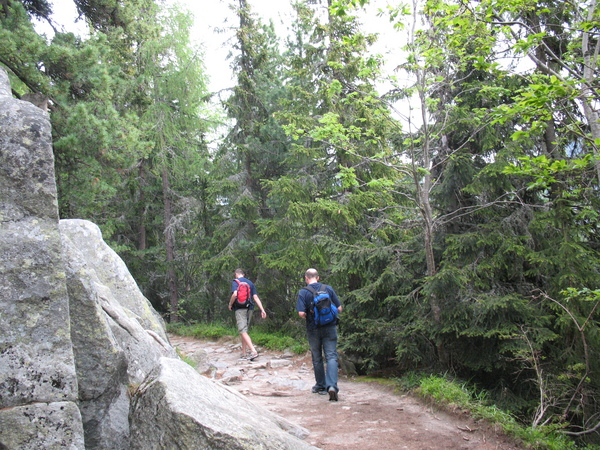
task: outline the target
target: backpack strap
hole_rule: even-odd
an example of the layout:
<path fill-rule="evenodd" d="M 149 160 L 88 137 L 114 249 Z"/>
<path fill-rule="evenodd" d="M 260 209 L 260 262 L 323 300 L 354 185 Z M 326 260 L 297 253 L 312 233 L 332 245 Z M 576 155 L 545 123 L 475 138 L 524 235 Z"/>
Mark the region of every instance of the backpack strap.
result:
<path fill-rule="evenodd" d="M 308 285 L 302 288 L 310 292 L 313 296 L 313 301 L 317 294 L 317 292 L 312 286 Z M 308 313 L 314 315 L 314 311 L 313 308 L 312 303 L 311 301 L 311 306 L 308 310 Z"/>
<path fill-rule="evenodd" d="M 307 285 L 309 286 L 307 286 L 302 289 L 305 289 L 312 293 L 314 297 L 315 296 L 317 295 L 317 291 L 311 286 Z"/>
<path fill-rule="evenodd" d="M 318 290 L 323 290 L 323 286 L 325 286 L 321 283 L 319 283 L 319 286 L 317 290 L 311 286 L 309 285 L 306 286 L 302 289 L 305 289 L 312 293 L 314 297 L 315 296 L 318 294 Z"/>

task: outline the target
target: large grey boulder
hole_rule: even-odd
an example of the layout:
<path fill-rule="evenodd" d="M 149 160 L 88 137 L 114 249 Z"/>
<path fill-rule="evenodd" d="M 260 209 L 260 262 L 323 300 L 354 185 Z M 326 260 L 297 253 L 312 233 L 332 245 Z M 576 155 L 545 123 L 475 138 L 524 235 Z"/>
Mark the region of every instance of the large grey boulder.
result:
<path fill-rule="evenodd" d="M 136 320 L 145 329 L 154 333 L 165 342 L 169 342 L 166 335 L 164 321 L 141 292 L 136 282 L 131 275 L 126 265 L 116 252 L 105 243 L 98 227 L 89 221 L 71 219 L 73 220 L 61 220 L 61 233 L 66 236 L 79 251 L 78 255 L 90 270 L 94 272 L 98 282 L 108 289 L 128 316 Z"/>
<path fill-rule="evenodd" d="M 140 383 L 154 367 L 161 356 L 177 357 L 175 351 L 168 341 L 163 320 L 143 295 L 121 258 L 104 241 L 98 226 L 88 221 L 75 219 L 63 220 L 59 224 L 63 242 L 63 249 L 67 273 L 67 283 L 70 301 L 73 306 L 71 312 L 71 320 L 74 325 L 72 333 L 76 354 L 79 350 L 88 354 L 91 347 L 96 347 L 96 338 L 110 339 L 118 343 L 128 362 L 127 368 L 129 380 L 133 383 Z M 90 312 L 84 309 L 94 306 L 95 316 L 89 316 Z"/>
<path fill-rule="evenodd" d="M 49 403 L 33 403 L 29 405 L 18 406 L 5 413 L 0 414 L 0 441 L 2 449 L 36 450 L 43 449 L 84 449 L 84 441 L 80 413 L 74 402 L 53 402 Z"/>
<path fill-rule="evenodd" d="M 70 336 L 69 308 L 58 226 L 58 213 L 50 123 L 47 113 L 29 103 L 12 98 L 7 73 L 0 67 L 0 331 L 0 443 L 8 448 L 84 448 L 81 417 L 75 403 L 78 391 L 73 352 Z"/>
<path fill-rule="evenodd" d="M 128 392 L 131 386 L 138 386 L 155 367 L 162 356 L 177 357 L 165 334 L 162 320 L 139 290 L 122 260 L 103 240 L 99 228 L 91 222 L 82 220 L 60 220 L 71 314 L 72 335 L 79 388 L 79 403 L 84 425 L 86 448 L 119 448 L 124 449 L 129 447 L 129 417 L 130 398 Z"/>
<path fill-rule="evenodd" d="M 191 367 L 179 359 L 166 337 L 162 321 L 142 295 L 123 262 L 105 243 L 97 226 L 85 220 L 60 220 L 71 313 L 72 335 L 79 386 L 79 404 L 83 420 L 86 448 L 144 449 L 159 448 L 309 448 L 297 437 L 305 437 L 308 432 L 249 402 L 242 396 L 200 375 Z M 133 405 L 130 400 L 132 391 L 136 393 Z M 245 412 L 240 420 L 240 407 Z M 205 438 L 197 436 L 201 431 Z M 225 441 L 227 447 L 219 447 Z"/>
<path fill-rule="evenodd" d="M 160 363 L 137 390 L 134 396 L 130 419 L 131 423 L 131 448 L 145 450 L 175 448 L 194 449 L 222 449 L 226 450 L 245 449 L 278 449 L 299 450 L 316 448 L 297 438 L 308 435 L 306 430 L 293 424 L 261 407 L 252 403 L 239 393 L 221 386 L 197 373 L 193 368 L 180 360 L 162 358 Z"/>

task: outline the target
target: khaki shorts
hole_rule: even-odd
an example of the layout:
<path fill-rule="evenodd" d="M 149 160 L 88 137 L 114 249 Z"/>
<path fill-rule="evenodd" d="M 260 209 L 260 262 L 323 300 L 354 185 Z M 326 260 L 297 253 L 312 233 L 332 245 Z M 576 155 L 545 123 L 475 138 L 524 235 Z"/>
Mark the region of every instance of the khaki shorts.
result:
<path fill-rule="evenodd" d="M 237 326 L 239 333 L 247 333 L 250 325 L 253 310 L 247 308 L 239 309 L 235 310 L 235 315 Z"/>

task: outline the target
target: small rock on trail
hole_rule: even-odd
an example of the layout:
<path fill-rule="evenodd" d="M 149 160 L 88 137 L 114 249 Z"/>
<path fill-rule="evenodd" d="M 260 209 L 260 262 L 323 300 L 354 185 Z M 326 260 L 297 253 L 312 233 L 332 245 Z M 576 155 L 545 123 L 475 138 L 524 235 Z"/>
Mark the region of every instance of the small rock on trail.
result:
<path fill-rule="evenodd" d="M 173 335 L 169 335 L 171 343 L 180 353 L 197 361 L 197 370 L 207 376 L 227 385 L 247 396 L 250 400 L 310 431 L 306 442 L 324 450 L 381 450 L 386 449 L 433 450 L 451 449 L 470 450 L 517 450 L 521 448 L 510 439 L 485 424 L 474 421 L 466 415 L 450 414 L 435 410 L 413 397 L 396 393 L 389 387 L 340 376 L 339 385 L 339 402 L 330 402 L 328 396 L 310 393 L 314 380 L 310 355 L 294 355 L 290 353 L 259 350 L 259 357 L 253 361 L 240 359 L 241 347 L 238 339 L 226 339 L 217 342 Z"/>

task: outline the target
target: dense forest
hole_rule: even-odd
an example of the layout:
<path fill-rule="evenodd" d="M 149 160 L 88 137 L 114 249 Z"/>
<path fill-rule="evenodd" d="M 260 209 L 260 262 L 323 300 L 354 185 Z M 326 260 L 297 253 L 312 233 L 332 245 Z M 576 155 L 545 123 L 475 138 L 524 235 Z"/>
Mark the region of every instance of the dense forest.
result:
<path fill-rule="evenodd" d="M 600 226 L 600 146 L 599 95 L 600 11 L 596 0 L 575 2 L 551 0 L 422 0 L 409 3 L 391 0 L 381 12 L 366 0 L 300 0 L 293 5 L 294 17 L 288 36 L 277 35 L 275 26 L 253 13 L 252 0 L 231 0 L 237 19 L 229 59 L 236 83 L 226 92 L 209 92 L 210 71 L 192 34 L 193 17 L 184 7 L 157 0 L 72 0 L 88 30 L 84 37 L 63 29 L 54 20 L 52 0 L 1 0 L 0 5 L 0 63 L 8 71 L 16 98 L 36 92 L 46 96 L 52 125 L 60 217 L 89 219 L 101 227 L 105 240 L 123 257 L 147 298 L 171 322 L 216 322 L 232 320 L 226 304 L 234 268 L 243 267 L 256 283 L 269 317 L 263 326 L 302 336 L 302 326 L 293 309 L 307 267 L 317 267 L 323 281 L 335 287 L 344 305 L 340 346 L 361 372 L 397 373 L 418 370 L 455 374 L 487 390 L 493 402 L 532 427 L 553 427 L 582 443 L 600 442 Z M 364 33 L 362 19 L 379 14 L 389 20 L 397 34 L 397 53 L 382 57 L 371 50 L 378 36 Z M 33 24 L 42 21 L 55 28 L 52 36 L 41 35 Z"/>

